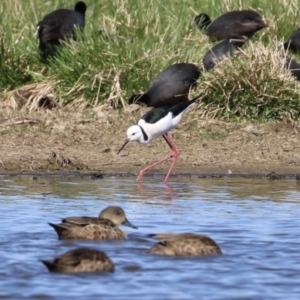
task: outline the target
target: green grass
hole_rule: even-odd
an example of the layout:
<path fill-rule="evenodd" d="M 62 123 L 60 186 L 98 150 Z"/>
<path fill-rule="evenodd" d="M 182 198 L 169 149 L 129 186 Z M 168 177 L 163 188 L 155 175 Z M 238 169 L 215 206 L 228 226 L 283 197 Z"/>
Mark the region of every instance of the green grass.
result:
<path fill-rule="evenodd" d="M 0 130 L 0 134 L 1 136 L 6 135 L 8 135 L 18 133 L 28 133 L 29 131 L 29 130 L 28 126 L 17 126 L 19 127 L 15 127 L 10 129 L 6 129 Z"/>
<path fill-rule="evenodd" d="M 77 42 L 67 41 L 56 57 L 47 64 L 40 61 L 38 50 L 38 42 L 34 35 L 36 23 L 46 14 L 58 8 L 64 7 L 72 9 L 76 1 L 56 0 L 49 1 L 33 0 L 3 0 L 0 9 L 0 91 L 1 99 L 7 99 L 10 91 L 32 83 L 40 83 L 45 82 L 53 87 L 57 100 L 64 105 L 82 99 L 93 105 L 107 102 L 116 108 L 121 107 L 121 98 L 125 101 L 133 94 L 145 91 L 154 77 L 165 68 L 176 62 L 192 62 L 202 67 L 202 59 L 207 50 L 213 45 L 205 35 L 192 26 L 192 20 L 196 13 L 207 12 L 213 19 L 228 10 L 252 8 L 261 13 L 270 27 L 257 33 L 243 49 L 246 55 L 233 60 L 226 60 L 201 78 L 196 92 L 204 91 L 207 97 L 199 109 L 206 110 L 210 117 L 239 120 L 243 119 L 278 120 L 289 114 L 294 121 L 300 117 L 300 90 L 298 85 L 280 65 L 277 69 L 274 64 L 280 64 L 280 59 L 274 59 L 280 41 L 285 40 L 299 26 L 297 13 L 300 1 L 251 0 L 247 1 L 216 1 L 148 0 L 142 2 L 138 0 L 87 0 L 86 26 L 83 34 Z M 255 48 L 262 49 L 266 52 L 265 58 L 258 63 L 260 50 L 255 52 Z M 300 62 L 300 57 L 295 58 Z"/>
<path fill-rule="evenodd" d="M 290 71 L 284 68 L 284 58 L 281 52 L 269 49 L 276 49 L 277 45 L 271 44 L 267 48 L 262 45 L 252 47 L 249 45 L 245 54 L 222 62 L 214 73 L 208 73 L 203 76 L 202 87 L 206 96 L 203 100 L 202 107 L 206 109 L 208 115 L 212 117 L 221 117 L 224 119 L 230 119 L 241 120 L 246 119 L 263 121 L 268 120 L 279 120 L 288 117 L 294 120 L 298 120 L 300 116 L 300 100 L 299 102 L 300 88 L 299 83 L 291 76 Z"/>
<path fill-rule="evenodd" d="M 224 132 L 220 132 L 212 133 L 207 132 L 201 135 L 202 140 L 221 140 L 225 139 L 228 135 L 229 134 Z"/>

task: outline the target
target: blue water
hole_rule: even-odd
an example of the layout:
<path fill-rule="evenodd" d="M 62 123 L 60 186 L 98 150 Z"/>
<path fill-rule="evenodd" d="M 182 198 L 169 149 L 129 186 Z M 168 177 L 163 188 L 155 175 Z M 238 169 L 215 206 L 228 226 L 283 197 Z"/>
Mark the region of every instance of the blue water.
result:
<path fill-rule="evenodd" d="M 101 179 L 56 177 L 52 178 L 38 177 L 37 181 L 31 177 L 4 177 L 0 178 L 0 205 L 1 227 L 0 252 L 0 299 L 69 299 L 73 297 L 77 299 L 203 299 L 300 299 L 300 186 L 293 180 L 285 180 L 273 181 L 265 179 L 171 179 L 168 187 L 161 183 L 159 178 L 144 179 L 143 185 L 134 184 L 134 179 L 105 178 Z M 61 218 L 73 215 L 85 215 L 96 216 L 107 205 L 119 205 L 125 210 L 128 220 L 140 228 L 137 230 L 123 226 L 128 234 L 127 241 L 107 241 L 103 242 L 83 241 L 58 241 L 56 233 L 46 222 L 59 222 Z M 224 254 L 219 256 L 188 258 L 176 258 L 150 255 L 144 252 L 155 243 L 147 234 L 163 232 L 193 232 L 209 235 L 220 245 Z M 86 246 L 105 251 L 116 265 L 115 273 L 103 274 L 51 274 L 39 260 L 50 259 L 78 246 Z"/>

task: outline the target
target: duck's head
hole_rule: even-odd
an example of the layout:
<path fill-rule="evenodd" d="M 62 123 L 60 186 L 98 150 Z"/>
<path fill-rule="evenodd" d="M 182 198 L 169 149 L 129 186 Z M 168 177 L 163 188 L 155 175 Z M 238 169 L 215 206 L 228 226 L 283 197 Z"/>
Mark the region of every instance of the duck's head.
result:
<path fill-rule="evenodd" d="M 114 224 L 119 225 L 123 225 L 131 227 L 136 229 L 137 227 L 130 223 L 126 217 L 124 210 L 120 207 L 116 206 L 109 206 L 100 212 L 99 218 L 104 218 L 109 220 L 113 222 Z"/>

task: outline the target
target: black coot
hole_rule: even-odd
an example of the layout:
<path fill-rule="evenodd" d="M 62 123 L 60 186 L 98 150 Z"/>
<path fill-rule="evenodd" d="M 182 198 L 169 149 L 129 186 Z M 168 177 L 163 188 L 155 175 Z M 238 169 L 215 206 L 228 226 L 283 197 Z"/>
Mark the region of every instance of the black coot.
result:
<path fill-rule="evenodd" d="M 295 30 L 287 41 L 288 42 L 284 43 L 284 49 L 287 50 L 289 49 L 290 50 L 294 53 L 296 53 L 300 52 L 300 28 L 296 29 L 298 30 Z"/>
<path fill-rule="evenodd" d="M 188 96 L 190 89 L 194 87 L 198 78 L 199 78 L 201 74 L 201 70 L 195 65 L 190 63 L 178 63 L 172 65 L 163 71 L 154 79 L 149 88 L 148 91 L 143 94 L 137 95 L 133 95 L 129 100 L 129 104 L 136 103 L 142 103 L 152 107 L 159 107 L 179 103 L 188 100 Z"/>
<path fill-rule="evenodd" d="M 203 60 L 204 67 L 206 71 L 213 69 L 216 64 L 224 59 L 225 57 L 233 55 L 234 51 L 243 46 L 244 42 L 244 40 L 224 40 L 217 44 L 208 51 L 207 52 L 204 57 Z"/>
<path fill-rule="evenodd" d="M 194 22 L 198 28 L 203 29 L 207 28 L 207 35 L 212 38 L 219 41 L 223 40 L 236 39 L 249 39 L 258 31 L 266 27 L 267 27 L 260 14 L 255 11 L 251 10 L 243 10 L 239 11 L 231 11 L 224 14 L 219 17 L 212 22 L 211 22 L 209 17 L 205 14 L 201 14 L 195 17 Z"/>
<path fill-rule="evenodd" d="M 85 13 L 87 8 L 85 3 L 81 1 L 76 3 L 74 10 L 66 9 L 59 9 L 52 12 L 45 16 L 44 19 L 37 24 L 37 33 L 39 40 L 39 49 L 41 57 L 44 59 L 55 54 L 55 46 L 59 45 L 61 40 L 67 37 L 74 37 L 75 30 L 75 26 L 77 26 L 81 29 L 83 29 L 85 25 Z"/>
<path fill-rule="evenodd" d="M 298 81 L 300 81 L 300 64 L 295 60 L 291 58 L 288 57 L 286 58 L 285 67 L 290 70 L 292 74 L 296 79 Z"/>

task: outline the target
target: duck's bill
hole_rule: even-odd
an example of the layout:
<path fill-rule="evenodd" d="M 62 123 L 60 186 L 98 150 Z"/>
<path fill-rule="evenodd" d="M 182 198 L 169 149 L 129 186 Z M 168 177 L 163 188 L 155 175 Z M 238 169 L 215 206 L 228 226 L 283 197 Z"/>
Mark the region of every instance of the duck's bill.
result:
<path fill-rule="evenodd" d="M 119 154 L 127 144 L 130 140 L 128 139 L 127 138 L 125 142 L 120 149 L 117 154 Z"/>
<path fill-rule="evenodd" d="M 138 229 L 138 227 L 137 227 L 128 221 L 127 218 L 126 218 L 124 222 L 122 224 L 129 227 L 136 229 Z"/>

